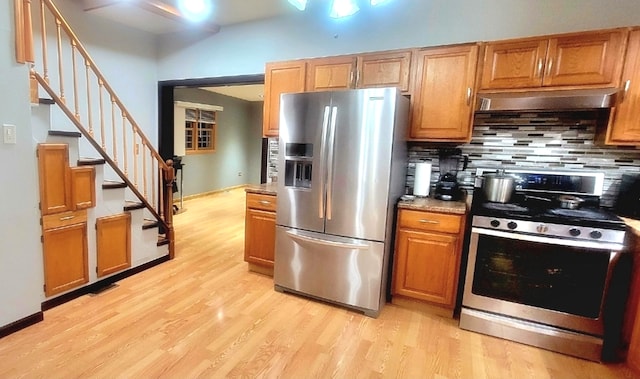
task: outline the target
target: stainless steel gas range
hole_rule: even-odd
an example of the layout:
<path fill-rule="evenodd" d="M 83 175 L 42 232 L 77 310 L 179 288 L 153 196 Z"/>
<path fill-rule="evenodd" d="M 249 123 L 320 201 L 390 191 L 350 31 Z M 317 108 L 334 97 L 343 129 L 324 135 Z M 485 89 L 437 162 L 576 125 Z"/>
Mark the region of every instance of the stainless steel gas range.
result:
<path fill-rule="evenodd" d="M 603 189 L 603 173 L 506 170 L 516 178 L 515 192 L 507 203 L 489 202 L 483 194 L 480 181 L 476 182 L 471 209 L 472 227 L 469 242 L 469 253 L 460 320 L 461 328 L 520 342 L 595 361 L 609 361 L 617 359 L 622 321 L 628 286 L 631 256 L 625 252 L 625 224 L 621 219 L 598 205 Z M 561 196 L 571 196 L 580 200 L 579 207 L 572 205 L 570 210 L 560 200 Z M 494 170 L 478 169 L 477 176 Z"/>

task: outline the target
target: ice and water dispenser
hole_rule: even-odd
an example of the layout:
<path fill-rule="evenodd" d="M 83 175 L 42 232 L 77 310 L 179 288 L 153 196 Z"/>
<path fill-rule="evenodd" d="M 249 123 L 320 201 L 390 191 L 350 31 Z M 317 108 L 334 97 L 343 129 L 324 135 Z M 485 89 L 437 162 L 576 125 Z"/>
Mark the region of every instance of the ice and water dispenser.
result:
<path fill-rule="evenodd" d="M 311 188 L 312 174 L 313 144 L 301 143 L 286 143 L 285 148 L 285 171 L 284 176 L 285 186 L 301 188 Z"/>

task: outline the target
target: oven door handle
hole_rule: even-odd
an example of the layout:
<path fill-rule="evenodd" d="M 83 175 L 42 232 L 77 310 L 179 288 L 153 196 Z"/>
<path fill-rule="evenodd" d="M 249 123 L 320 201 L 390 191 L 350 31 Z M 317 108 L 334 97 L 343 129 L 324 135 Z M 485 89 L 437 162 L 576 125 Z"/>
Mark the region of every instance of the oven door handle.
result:
<path fill-rule="evenodd" d="M 526 234 L 514 233 L 475 227 L 472 227 L 472 233 L 483 235 L 489 235 L 509 239 L 535 242 L 548 244 L 588 248 L 602 250 L 617 251 L 621 251 L 624 249 L 624 245 L 619 243 L 599 242 L 586 241 L 565 239 L 561 238 L 552 238 Z"/>

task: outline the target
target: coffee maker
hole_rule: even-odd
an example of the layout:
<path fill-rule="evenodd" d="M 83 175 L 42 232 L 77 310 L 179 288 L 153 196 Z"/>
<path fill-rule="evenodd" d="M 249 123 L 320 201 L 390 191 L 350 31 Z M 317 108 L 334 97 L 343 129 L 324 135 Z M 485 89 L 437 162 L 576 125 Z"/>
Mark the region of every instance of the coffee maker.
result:
<path fill-rule="evenodd" d="M 458 148 L 445 148 L 439 150 L 439 163 L 440 175 L 435 190 L 435 198 L 438 199 L 448 201 L 452 201 L 461 200 L 463 193 L 457 181 L 457 176 L 459 169 L 460 162 L 462 161 L 462 166 L 461 170 L 465 170 L 467 168 L 468 160 L 468 156 L 461 154 L 461 150 Z"/>

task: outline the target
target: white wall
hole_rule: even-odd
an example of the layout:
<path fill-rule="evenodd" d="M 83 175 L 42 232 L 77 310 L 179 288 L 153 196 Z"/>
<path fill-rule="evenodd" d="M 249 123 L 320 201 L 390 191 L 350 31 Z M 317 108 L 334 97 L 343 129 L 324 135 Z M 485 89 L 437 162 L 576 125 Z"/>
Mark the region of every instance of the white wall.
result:
<path fill-rule="evenodd" d="M 539 35 L 623 26 L 640 25 L 640 3 L 635 0 L 395 0 L 378 9 L 364 8 L 349 20 L 335 21 L 326 16 L 328 1 L 311 0 L 308 13 L 296 13 L 293 17 L 262 21 L 223 28 L 220 33 L 212 35 L 188 33 L 161 37 L 159 47 L 159 78 L 174 79 L 264 73 L 264 62 L 400 48 L 426 46 Z"/>
<path fill-rule="evenodd" d="M 37 167 L 31 133 L 28 77 L 28 66 L 15 64 L 13 20 L 13 1 L 0 1 L 0 38 L 3 42 L 0 49 L 0 124 L 14 124 L 17 128 L 17 143 L 13 145 L 0 143 L 0 162 L 2 162 L 2 176 L 0 188 L 0 262 L 0 327 L 40 311 L 41 297 L 43 293 L 43 270 L 39 223 Z"/>

